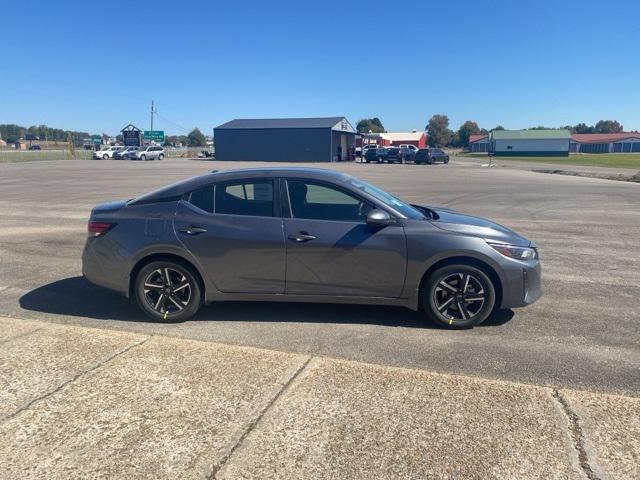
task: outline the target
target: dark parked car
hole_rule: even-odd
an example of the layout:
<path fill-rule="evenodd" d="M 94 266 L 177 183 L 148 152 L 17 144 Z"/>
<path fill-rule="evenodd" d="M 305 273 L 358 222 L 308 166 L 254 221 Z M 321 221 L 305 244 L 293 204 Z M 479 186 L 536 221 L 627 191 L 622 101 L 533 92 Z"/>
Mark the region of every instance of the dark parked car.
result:
<path fill-rule="evenodd" d="M 445 164 L 449 163 L 449 156 L 445 152 L 438 148 L 427 148 L 425 149 L 421 149 L 416 153 L 414 162 L 417 164 L 432 164 L 435 162 L 441 162 Z"/>
<path fill-rule="evenodd" d="M 379 163 L 385 161 L 387 157 L 387 148 L 378 147 L 376 148 L 366 148 L 364 156 L 364 160 L 366 163 L 375 162 Z"/>
<path fill-rule="evenodd" d="M 113 159 L 121 159 L 125 160 L 132 159 L 136 157 L 136 153 L 139 148 L 140 147 L 125 147 L 121 149 L 116 151 L 113 155 Z"/>
<path fill-rule="evenodd" d="M 390 163 L 405 163 L 408 161 L 413 161 L 415 154 L 413 150 L 409 148 L 405 147 L 391 147 L 387 149 L 387 158 L 386 160 Z"/>
<path fill-rule="evenodd" d="M 496 308 L 522 307 L 541 297 L 541 270 L 535 243 L 496 223 L 443 208 L 411 205 L 357 178 L 335 171 L 307 168 L 273 168 L 218 171 L 189 179 L 127 201 L 118 201 L 97 205 L 91 212 L 82 260 L 84 276 L 90 281 L 136 299 L 143 312 L 157 321 L 183 321 L 193 316 L 203 304 L 219 301 L 293 301 L 398 305 L 424 312 L 431 319 L 447 327 L 471 327 L 486 320 Z"/>
<path fill-rule="evenodd" d="M 36 150 L 41 150 L 41 146 L 36 144 L 37 145 L 30 145 L 28 149 L 33 151 Z"/>

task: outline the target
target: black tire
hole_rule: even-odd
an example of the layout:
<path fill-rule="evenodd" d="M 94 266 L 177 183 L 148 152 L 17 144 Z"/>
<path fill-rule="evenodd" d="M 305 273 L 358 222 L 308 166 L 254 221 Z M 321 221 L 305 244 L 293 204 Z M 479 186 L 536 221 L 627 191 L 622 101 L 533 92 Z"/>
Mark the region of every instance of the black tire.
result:
<path fill-rule="evenodd" d="M 489 276 L 483 271 L 473 266 L 461 264 L 443 266 L 430 274 L 423 286 L 421 293 L 422 306 L 427 317 L 434 322 L 445 327 L 455 329 L 471 328 L 482 323 L 490 316 L 494 309 L 496 297 L 495 288 Z M 451 289 L 458 289 L 455 294 Z M 462 292 L 466 285 L 466 291 Z M 472 300 L 482 298 L 482 300 Z"/>
<path fill-rule="evenodd" d="M 185 321 L 194 316 L 202 305 L 203 296 L 198 277 L 191 267 L 179 262 L 168 260 L 152 261 L 140 269 L 135 280 L 135 297 L 138 305 L 145 314 L 154 321 L 166 323 L 180 322 Z M 150 285 L 158 286 L 158 288 L 145 288 Z M 167 285 L 166 278 L 168 273 L 170 281 Z M 188 287 L 182 287 L 185 283 Z"/>
<path fill-rule="evenodd" d="M 158 160 L 163 160 L 164 158 L 164 154 L 160 154 L 158 157 Z"/>
<path fill-rule="evenodd" d="M 129 159 L 128 154 L 127 156 L 126 154 L 122 156 L 123 161 L 124 160 L 128 160 Z"/>
<path fill-rule="evenodd" d="M 449 159 L 447 156 L 444 161 L 444 164 L 448 164 L 449 163 Z"/>
<path fill-rule="evenodd" d="M 106 154 L 105 153 L 102 157 L 103 160 L 108 160 L 109 158 L 110 157 Z"/>
<path fill-rule="evenodd" d="M 140 156 L 140 160 L 145 161 L 146 161 L 147 158 L 146 155 L 145 156 L 144 154 Z"/>

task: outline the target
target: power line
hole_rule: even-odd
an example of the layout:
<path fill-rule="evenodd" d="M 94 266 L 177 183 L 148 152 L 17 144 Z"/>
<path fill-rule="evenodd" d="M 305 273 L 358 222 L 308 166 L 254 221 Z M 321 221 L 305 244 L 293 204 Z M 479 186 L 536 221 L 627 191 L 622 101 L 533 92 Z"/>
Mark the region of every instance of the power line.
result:
<path fill-rule="evenodd" d="M 160 119 L 177 129 L 188 134 L 190 130 L 175 122 L 174 122 L 159 114 L 157 108 L 155 110 L 155 115 Z"/>

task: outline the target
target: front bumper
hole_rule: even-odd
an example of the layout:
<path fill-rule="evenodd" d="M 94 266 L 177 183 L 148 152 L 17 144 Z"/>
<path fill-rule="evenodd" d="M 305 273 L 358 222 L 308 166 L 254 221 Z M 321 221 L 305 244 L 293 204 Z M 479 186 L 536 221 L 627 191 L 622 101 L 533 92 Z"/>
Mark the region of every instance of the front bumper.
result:
<path fill-rule="evenodd" d="M 510 269 L 504 270 L 503 293 L 501 308 L 514 308 L 523 307 L 531 304 L 538 300 L 542 295 L 542 284 L 541 265 L 538 259 L 531 262 L 514 262 Z"/>

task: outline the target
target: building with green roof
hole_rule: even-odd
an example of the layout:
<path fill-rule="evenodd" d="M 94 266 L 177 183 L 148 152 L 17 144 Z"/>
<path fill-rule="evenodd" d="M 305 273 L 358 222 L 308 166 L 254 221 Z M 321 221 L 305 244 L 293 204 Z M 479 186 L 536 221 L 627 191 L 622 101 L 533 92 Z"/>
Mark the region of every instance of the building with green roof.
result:
<path fill-rule="evenodd" d="M 495 130 L 490 133 L 490 141 L 489 150 L 491 154 L 498 156 L 568 156 L 571 136 L 569 131 L 564 129 L 538 129 L 536 130 Z"/>

